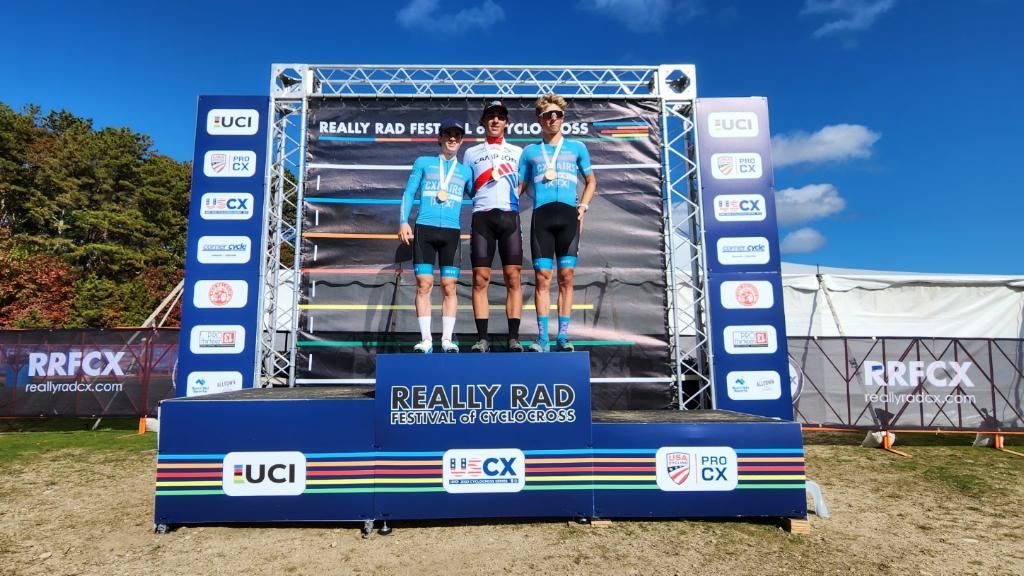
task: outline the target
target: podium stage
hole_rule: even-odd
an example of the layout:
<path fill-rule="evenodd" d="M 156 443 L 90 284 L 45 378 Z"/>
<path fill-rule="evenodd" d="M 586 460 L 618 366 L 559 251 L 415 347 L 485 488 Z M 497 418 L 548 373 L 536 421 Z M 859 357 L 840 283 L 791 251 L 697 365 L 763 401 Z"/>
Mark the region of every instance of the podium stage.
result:
<path fill-rule="evenodd" d="M 804 453 L 799 423 L 724 411 L 591 412 L 587 353 L 379 355 L 377 386 L 259 389 L 164 401 L 161 405 L 155 513 L 158 532 L 174 525 L 285 522 L 363 522 L 367 528 L 376 520 L 534 517 L 573 518 L 806 517 Z"/>

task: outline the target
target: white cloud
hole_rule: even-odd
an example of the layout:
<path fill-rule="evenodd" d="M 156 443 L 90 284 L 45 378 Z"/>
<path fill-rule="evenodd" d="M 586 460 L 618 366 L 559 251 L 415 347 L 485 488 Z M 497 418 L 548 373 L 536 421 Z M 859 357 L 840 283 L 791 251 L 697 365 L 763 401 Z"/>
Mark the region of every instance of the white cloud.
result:
<path fill-rule="evenodd" d="M 396 19 L 403 28 L 410 29 L 421 29 L 445 32 L 458 32 L 477 27 L 484 28 L 504 20 L 505 13 L 502 7 L 491 0 L 486 0 L 478 6 L 464 9 L 454 13 L 438 13 L 439 0 L 411 0 L 408 4 L 397 12 Z"/>
<path fill-rule="evenodd" d="M 812 134 L 800 131 L 776 136 L 772 138 L 772 146 L 773 166 L 780 167 L 804 163 L 818 163 L 870 157 L 872 152 L 872 146 L 881 138 L 881 134 L 873 131 L 862 125 L 850 124 L 828 125 Z"/>
<path fill-rule="evenodd" d="M 781 244 L 780 249 L 782 254 L 810 253 L 822 248 L 827 242 L 826 238 L 819 232 L 812 228 L 801 228 L 786 235 Z"/>
<path fill-rule="evenodd" d="M 699 15 L 704 11 L 702 0 L 581 0 L 579 6 L 611 18 L 618 19 L 632 32 L 642 33 L 660 29 L 668 21 L 685 22 Z"/>
<path fill-rule="evenodd" d="M 798 188 L 787 188 L 776 193 L 776 208 L 778 225 L 782 227 L 797 225 L 823 218 L 842 211 L 846 206 L 846 200 L 841 197 L 837 188 L 830 184 L 813 184 Z"/>
<path fill-rule="evenodd" d="M 896 0 L 806 0 L 801 15 L 826 15 L 830 18 L 835 18 L 822 25 L 813 33 L 813 37 L 818 38 L 838 33 L 863 31 L 871 27 L 879 16 L 887 12 L 894 7 Z"/>

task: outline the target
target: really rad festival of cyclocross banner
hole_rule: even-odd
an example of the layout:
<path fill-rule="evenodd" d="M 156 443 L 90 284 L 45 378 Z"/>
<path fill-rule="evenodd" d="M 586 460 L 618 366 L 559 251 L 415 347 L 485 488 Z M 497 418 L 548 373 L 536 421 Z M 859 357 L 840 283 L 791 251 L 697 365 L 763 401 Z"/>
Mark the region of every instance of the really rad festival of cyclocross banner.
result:
<path fill-rule="evenodd" d="M 401 196 L 415 158 L 438 153 L 437 135 L 441 119 L 452 118 L 464 123 L 466 136 L 458 157 L 485 138 L 479 122 L 484 100 L 311 100 L 307 126 L 307 164 L 304 193 L 297 379 L 302 384 L 333 383 L 375 378 L 375 353 L 409 352 L 419 336 L 413 304 L 415 289 L 411 250 L 397 240 Z M 570 99 L 563 128 L 563 136 L 583 142 L 589 150 L 597 183 L 597 197 L 590 205 L 580 243 L 570 335 L 578 351 L 590 352 L 592 377 L 629 379 L 663 377 L 671 374 L 666 317 L 666 289 L 659 151 L 659 117 L 656 103 Z M 462 272 L 459 278 L 456 336 L 466 351 L 475 338 L 471 297 L 472 277 L 469 262 L 469 241 L 472 204 L 467 198 L 462 207 Z M 523 275 L 524 299 L 521 339 L 528 342 L 536 337 L 536 317 L 532 306 L 535 283 L 530 252 L 530 225 L 533 209 L 532 191 L 520 198 L 524 253 Z M 504 100 L 510 112 L 507 143 L 524 148 L 541 140 L 532 99 Z M 634 398 L 632 407 L 665 407 L 672 399 L 667 383 L 619 383 L 609 398 Z M 491 273 L 489 330 L 498 350 L 506 339 L 505 288 L 497 255 Z M 434 315 L 439 317 L 440 290 L 434 290 Z"/>

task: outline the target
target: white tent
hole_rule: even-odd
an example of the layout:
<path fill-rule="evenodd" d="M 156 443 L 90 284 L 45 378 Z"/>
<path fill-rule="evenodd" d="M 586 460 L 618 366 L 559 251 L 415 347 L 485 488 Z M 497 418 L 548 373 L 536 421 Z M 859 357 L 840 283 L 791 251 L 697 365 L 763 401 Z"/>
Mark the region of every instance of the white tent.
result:
<path fill-rule="evenodd" d="M 789 336 L 821 336 L 882 337 L 1024 338 L 1024 276 L 1006 276 L 910 273 L 817 267 L 783 262 L 782 268 L 787 330 Z"/>

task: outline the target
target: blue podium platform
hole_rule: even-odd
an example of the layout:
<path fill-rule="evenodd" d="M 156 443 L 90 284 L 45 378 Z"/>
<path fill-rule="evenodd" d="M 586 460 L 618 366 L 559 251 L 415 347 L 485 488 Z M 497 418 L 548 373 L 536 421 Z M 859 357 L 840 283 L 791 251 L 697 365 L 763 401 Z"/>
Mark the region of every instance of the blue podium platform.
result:
<path fill-rule="evenodd" d="M 806 517 L 804 458 L 800 428 L 797 423 L 724 411 L 590 412 L 588 355 L 578 354 L 403 355 L 379 356 L 377 387 L 330 387 L 248 390 L 201 397 L 166 400 L 161 404 L 155 511 L 155 525 L 434 519 L 538 517 L 569 518 Z"/>

